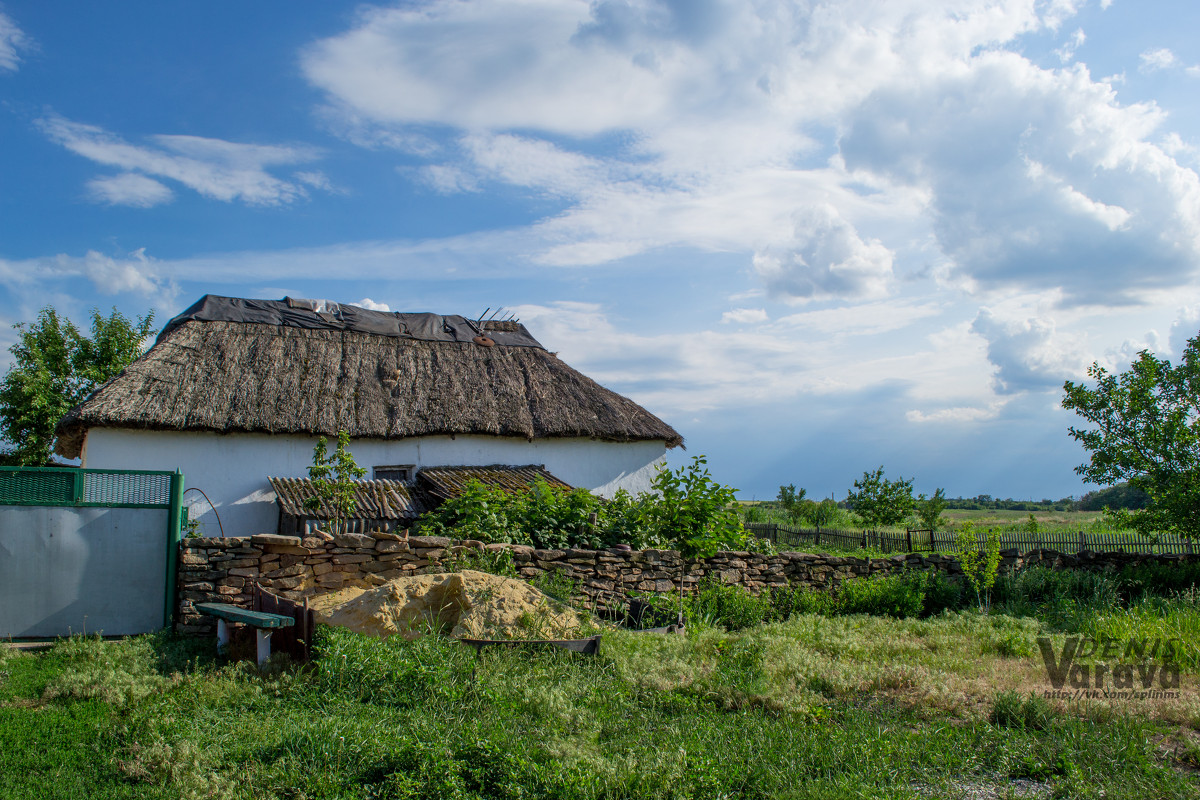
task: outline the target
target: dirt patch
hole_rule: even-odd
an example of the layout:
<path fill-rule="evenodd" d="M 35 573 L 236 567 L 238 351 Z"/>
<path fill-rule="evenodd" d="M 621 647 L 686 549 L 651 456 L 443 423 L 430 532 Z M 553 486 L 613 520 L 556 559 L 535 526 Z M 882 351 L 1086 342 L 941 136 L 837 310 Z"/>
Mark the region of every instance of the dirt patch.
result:
<path fill-rule="evenodd" d="M 573 638 L 591 621 L 589 616 L 563 605 L 523 581 L 472 571 L 456 573 L 420 575 L 396 579 L 374 589 L 345 589 L 331 595 L 313 597 L 309 600 L 319 622 L 348 628 L 366 634 L 381 637 L 396 635 L 413 638 L 436 630 L 460 638 L 502 638 L 506 639 Z"/>

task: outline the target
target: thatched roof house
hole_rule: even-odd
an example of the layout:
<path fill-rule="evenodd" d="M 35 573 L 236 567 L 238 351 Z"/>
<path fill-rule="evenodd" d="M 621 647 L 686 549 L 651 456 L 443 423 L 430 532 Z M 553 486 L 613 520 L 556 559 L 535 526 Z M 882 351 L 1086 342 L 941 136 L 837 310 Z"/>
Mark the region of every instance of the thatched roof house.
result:
<path fill-rule="evenodd" d="M 218 507 L 274 500 L 266 475 L 304 475 L 315 437 L 349 432 L 359 465 L 377 468 L 540 463 L 569 483 L 608 493 L 620 487 L 641 488 L 666 449 L 683 444 L 676 430 L 633 401 L 607 389 L 561 361 L 516 321 L 477 323 L 460 316 L 379 312 L 321 301 L 240 299 L 207 295 L 168 324 L 149 351 L 66 416 L 59 424 L 56 451 L 67 458 L 82 457 L 86 466 L 135 469 L 176 468 L 212 498 L 215 484 L 230 484 L 226 471 L 255 472 L 236 481 Z"/>
<path fill-rule="evenodd" d="M 344 429 L 354 438 L 396 439 L 435 435 L 486 435 L 528 438 L 583 437 L 615 442 L 659 440 L 674 448 L 683 442 L 677 431 L 636 403 L 597 384 L 547 351 L 518 322 L 490 322 L 479 326 L 494 345 L 477 345 L 475 329 L 462 317 L 376 312 L 344 305 L 328 322 L 311 310 L 300 315 L 285 301 L 239 300 L 208 295 L 167 325 L 151 350 L 60 421 L 57 453 L 68 458 L 78 457 L 89 428 L 114 428 L 335 436 Z M 306 314 L 324 324 L 307 325 Z"/>

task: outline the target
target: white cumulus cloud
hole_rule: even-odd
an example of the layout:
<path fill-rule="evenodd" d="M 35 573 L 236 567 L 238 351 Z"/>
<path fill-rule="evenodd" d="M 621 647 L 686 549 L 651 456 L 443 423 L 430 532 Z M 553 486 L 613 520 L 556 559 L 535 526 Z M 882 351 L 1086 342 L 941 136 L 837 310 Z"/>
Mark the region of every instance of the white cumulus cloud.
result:
<path fill-rule="evenodd" d="M 1160 146 L 1166 115 L 1152 103 L 1121 104 L 1108 80 L 1094 80 L 1082 64 L 1044 69 L 1021 54 L 1023 35 L 1058 31 L 1082 8 L 1083 0 L 951 0 L 942 4 L 916 0 L 815 0 L 811 2 L 707 0 L 495 0 L 485 3 L 432 0 L 417 6 L 365 7 L 347 31 L 313 43 L 300 56 L 304 74 L 325 96 L 324 118 L 347 138 L 368 147 L 393 146 L 429 161 L 401 173 L 444 193 L 475 192 L 494 182 L 552 198 L 561 209 L 528 227 L 530 260 L 549 265 L 594 265 L 670 247 L 741 253 L 777 297 L 870 299 L 888 295 L 903 276 L 905 257 L 935 244 L 942 273 L 981 290 L 1064 287 L 1068 302 L 1127 301 L 1133 293 L 1191 282 L 1200 259 L 1200 186 L 1196 174 Z M 1069 63 L 1086 38 L 1080 29 L 1063 36 L 1060 57 Z M 458 133 L 445 147 L 424 138 L 432 126 Z"/>
<path fill-rule="evenodd" d="M 1086 345 L 1078 336 L 1057 331 L 1054 319 L 1039 317 L 1005 318 L 987 308 L 982 308 L 972 324 L 971 331 L 987 341 L 987 358 L 995 367 L 993 383 L 998 394 L 1011 394 L 1027 391 L 1044 391 L 1061 387 L 1065 380 L 1080 378 L 1090 361 Z"/>
<path fill-rule="evenodd" d="M 899 183 L 927 189 L 937 244 L 951 260 L 951 271 L 983 288 L 1064 288 L 1068 302 L 1126 302 L 1134 293 L 1148 288 L 1186 285 L 1200 262 L 1200 178 L 1150 139 L 1165 117 L 1153 104 L 1120 106 L 1111 87 L 1092 81 L 1082 65 L 1049 73 L 1013 53 L 983 53 L 963 69 L 923 83 L 878 94 L 856 111 L 840 146 L 849 167 L 886 174 Z"/>
<path fill-rule="evenodd" d="M 754 265 L 770 290 L 783 297 L 804 300 L 834 298 L 874 298 L 886 295 L 892 278 L 892 253 L 877 240 L 864 241 L 850 224 L 845 221 L 831 205 L 825 204 L 800 211 L 794 217 L 795 230 L 793 239 L 786 247 L 767 250 L 754 255 Z"/>
<path fill-rule="evenodd" d="M 377 302 L 368 297 L 365 297 L 353 304 L 355 305 L 372 311 L 391 312 L 390 306 L 386 303 Z"/>

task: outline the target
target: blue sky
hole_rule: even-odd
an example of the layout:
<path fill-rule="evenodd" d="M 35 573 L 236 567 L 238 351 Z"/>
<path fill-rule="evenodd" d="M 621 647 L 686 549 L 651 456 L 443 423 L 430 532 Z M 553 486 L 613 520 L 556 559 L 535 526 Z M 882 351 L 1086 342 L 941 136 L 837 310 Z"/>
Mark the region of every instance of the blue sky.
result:
<path fill-rule="evenodd" d="M 1080 378 L 1093 360 L 1119 370 L 1142 348 L 1173 358 L 1200 327 L 1200 103 L 1200 4 L 1151 0 L 808 0 L 505 0 L 372 4 L 264 0 L 235 8 L 156 3 L 2 2 L 0 13 L 0 346 L 13 343 L 11 327 L 49 304 L 81 321 L 93 307 L 170 317 L 206 292 L 253 297 L 310 296 L 402 311 L 478 314 L 489 306 L 511 308 L 547 347 L 595 379 L 641 402 L 684 434 L 689 455 L 708 454 L 714 475 L 749 497 L 772 497 L 782 482 L 841 498 L 855 477 L 881 464 L 931 493 L 1055 498 L 1087 490 L 1071 470 L 1085 455 L 1065 432 L 1073 419 L 1058 407 L 1063 380 Z"/>

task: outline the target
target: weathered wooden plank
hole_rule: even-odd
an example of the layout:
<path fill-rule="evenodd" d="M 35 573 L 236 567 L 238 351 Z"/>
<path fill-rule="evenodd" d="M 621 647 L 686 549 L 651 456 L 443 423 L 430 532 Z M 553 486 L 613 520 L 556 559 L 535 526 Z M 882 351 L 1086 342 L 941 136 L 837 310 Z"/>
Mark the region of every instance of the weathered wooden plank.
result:
<path fill-rule="evenodd" d="M 290 617 L 277 614 L 253 611 L 229 604 L 219 603 L 197 603 L 194 608 L 201 613 L 232 622 L 246 624 L 259 628 L 280 628 L 289 627 L 295 624 L 295 620 Z"/>

